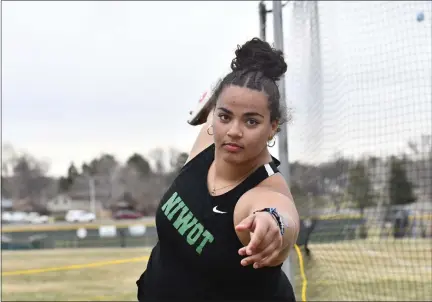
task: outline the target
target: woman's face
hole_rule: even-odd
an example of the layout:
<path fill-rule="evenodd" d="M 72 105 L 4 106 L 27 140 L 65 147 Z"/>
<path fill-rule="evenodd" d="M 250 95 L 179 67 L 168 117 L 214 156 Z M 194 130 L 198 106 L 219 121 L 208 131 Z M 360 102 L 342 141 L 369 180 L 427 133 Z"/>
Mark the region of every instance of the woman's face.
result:
<path fill-rule="evenodd" d="M 229 85 L 223 89 L 217 101 L 214 113 L 213 123 L 214 139 L 217 150 L 224 160 L 234 163 L 240 163 L 252 160 L 261 154 L 267 146 L 267 142 L 275 135 L 278 125 L 277 121 L 270 122 L 270 113 L 268 103 L 268 98 L 265 93 L 247 88 L 233 85 Z"/>

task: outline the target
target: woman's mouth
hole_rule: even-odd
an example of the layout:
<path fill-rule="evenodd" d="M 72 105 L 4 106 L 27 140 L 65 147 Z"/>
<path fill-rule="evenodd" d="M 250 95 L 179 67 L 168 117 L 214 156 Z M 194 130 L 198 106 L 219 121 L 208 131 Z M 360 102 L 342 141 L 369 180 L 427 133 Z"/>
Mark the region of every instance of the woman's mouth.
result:
<path fill-rule="evenodd" d="M 241 151 L 243 148 L 243 147 L 237 144 L 233 143 L 225 143 L 227 144 L 223 144 L 223 147 L 226 151 L 234 153 Z"/>

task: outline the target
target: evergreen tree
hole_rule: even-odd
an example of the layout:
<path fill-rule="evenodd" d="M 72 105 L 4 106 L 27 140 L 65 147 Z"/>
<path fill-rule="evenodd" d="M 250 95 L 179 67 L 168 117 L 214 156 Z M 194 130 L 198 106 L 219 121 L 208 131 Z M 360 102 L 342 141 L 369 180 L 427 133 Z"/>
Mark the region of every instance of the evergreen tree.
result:
<path fill-rule="evenodd" d="M 404 160 L 392 157 L 390 161 L 390 170 L 389 189 L 390 205 L 402 205 L 409 204 L 415 202 L 417 198 L 414 194 L 413 189 L 413 185 L 408 179 L 406 171 L 404 167 Z"/>
<path fill-rule="evenodd" d="M 349 171 L 349 184 L 347 189 L 348 193 L 352 200 L 360 211 L 363 217 L 364 209 L 367 207 L 375 204 L 375 201 L 370 180 L 367 170 L 364 164 L 359 160 Z"/>

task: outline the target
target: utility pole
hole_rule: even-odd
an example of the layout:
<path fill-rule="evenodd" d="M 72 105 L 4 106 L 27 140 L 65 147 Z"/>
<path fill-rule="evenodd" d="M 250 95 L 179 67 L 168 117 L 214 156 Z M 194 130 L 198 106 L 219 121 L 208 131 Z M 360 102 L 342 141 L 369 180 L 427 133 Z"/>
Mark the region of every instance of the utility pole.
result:
<path fill-rule="evenodd" d="M 98 216 L 96 210 L 96 199 L 95 184 L 95 180 L 93 176 L 89 176 L 88 180 L 89 184 L 90 205 L 91 211 L 96 217 L 97 218 Z"/>

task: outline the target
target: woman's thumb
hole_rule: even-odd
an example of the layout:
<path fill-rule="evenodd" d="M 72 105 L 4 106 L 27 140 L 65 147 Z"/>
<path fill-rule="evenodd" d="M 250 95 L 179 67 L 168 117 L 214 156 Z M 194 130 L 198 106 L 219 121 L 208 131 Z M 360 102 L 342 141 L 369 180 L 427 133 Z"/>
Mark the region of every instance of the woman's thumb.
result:
<path fill-rule="evenodd" d="M 243 220 L 236 226 L 236 230 L 241 231 L 247 230 L 251 230 L 254 221 L 255 215 L 250 215 Z"/>

